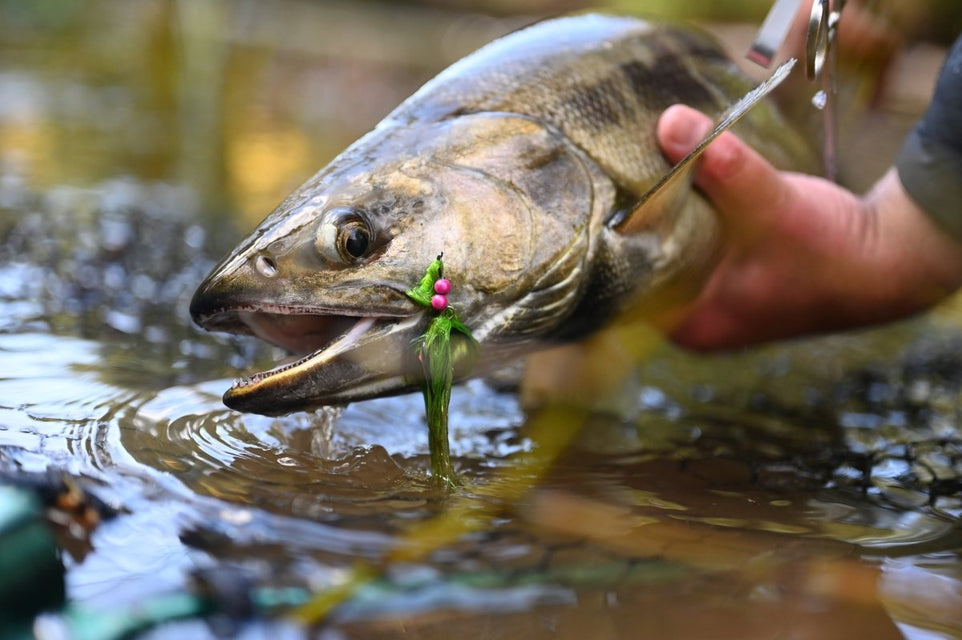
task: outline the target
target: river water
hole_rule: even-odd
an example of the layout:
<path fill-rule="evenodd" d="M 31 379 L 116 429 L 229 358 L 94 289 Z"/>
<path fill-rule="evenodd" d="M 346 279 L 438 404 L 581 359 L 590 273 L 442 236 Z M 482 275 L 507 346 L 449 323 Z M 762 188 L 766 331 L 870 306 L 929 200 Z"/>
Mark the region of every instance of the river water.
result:
<path fill-rule="evenodd" d="M 479 380 L 455 389 L 451 413 L 452 449 L 464 485 L 449 495 L 430 482 L 422 399 L 412 395 L 275 418 L 237 414 L 219 402 L 232 378 L 277 356 L 252 340 L 205 334 L 190 325 L 186 303 L 215 260 L 292 188 L 446 63 L 525 18 L 492 19 L 413 6 L 404 11 L 291 2 L 281 18 L 265 3 L 62 3 L 51 12 L 7 2 L 0 27 L 0 468 L 7 477 L 63 469 L 120 513 L 93 530 L 88 545 L 63 553 L 68 597 L 80 612 L 118 612 L 186 588 L 194 570 L 230 566 L 256 584 L 333 598 L 308 628 L 282 616 L 263 618 L 231 630 L 241 637 L 276 637 L 676 638 L 945 638 L 962 636 L 962 436 L 960 432 L 962 340 L 957 302 L 900 325 L 712 358 L 693 356 L 653 340 L 638 371 L 634 395 L 620 410 L 524 412 L 512 389 Z M 207 622 L 192 620 L 154 630 L 149 638 L 213 637 Z M 43 617 L 48 625 L 69 624 L 54 612 Z"/>

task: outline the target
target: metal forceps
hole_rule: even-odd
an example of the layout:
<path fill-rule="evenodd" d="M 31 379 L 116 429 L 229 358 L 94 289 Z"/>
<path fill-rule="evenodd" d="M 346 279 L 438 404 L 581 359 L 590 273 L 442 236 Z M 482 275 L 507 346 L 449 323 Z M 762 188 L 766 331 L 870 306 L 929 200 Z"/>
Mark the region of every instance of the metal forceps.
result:
<path fill-rule="evenodd" d="M 805 66 L 807 79 L 812 82 L 821 81 L 821 87 L 813 99 L 813 104 L 823 112 L 824 139 L 823 144 L 823 170 L 826 177 L 834 181 L 837 175 L 835 81 L 837 62 L 837 51 L 836 42 L 841 13 L 846 0 L 814 0 L 808 23 L 805 48 Z M 776 0 L 765 19 L 747 55 L 749 59 L 767 68 L 785 38 L 799 7 L 801 0 Z"/>

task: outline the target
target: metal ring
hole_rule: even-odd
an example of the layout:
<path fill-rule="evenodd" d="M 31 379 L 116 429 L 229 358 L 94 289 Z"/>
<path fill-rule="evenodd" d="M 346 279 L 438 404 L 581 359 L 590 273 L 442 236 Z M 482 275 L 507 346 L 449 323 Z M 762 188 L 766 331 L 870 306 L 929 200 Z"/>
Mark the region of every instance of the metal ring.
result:
<path fill-rule="evenodd" d="M 829 45 L 829 0 L 816 0 L 813 4 L 807 31 L 806 44 L 806 74 L 809 80 L 815 80 L 821 75 Z"/>

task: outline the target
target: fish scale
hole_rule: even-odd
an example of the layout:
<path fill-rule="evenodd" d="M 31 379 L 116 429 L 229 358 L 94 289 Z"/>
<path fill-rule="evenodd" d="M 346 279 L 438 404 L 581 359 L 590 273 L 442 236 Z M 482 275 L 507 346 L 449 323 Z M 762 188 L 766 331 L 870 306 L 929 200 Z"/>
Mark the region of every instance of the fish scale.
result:
<path fill-rule="evenodd" d="M 414 123 L 464 114 L 499 111 L 526 114 L 558 128 L 582 148 L 623 187 L 638 195 L 644 192 L 669 167 L 660 154 L 653 154 L 654 126 L 662 110 L 679 101 L 715 115 L 747 92 L 752 85 L 710 37 L 689 27 L 652 23 L 632 18 L 591 14 L 561 18 L 515 35 L 520 39 L 498 40 L 440 74 L 388 116 L 387 121 Z M 776 165 L 794 165 L 808 153 L 806 144 L 788 128 L 788 140 L 757 145 Z M 748 138 L 756 138 L 751 125 L 745 127 Z M 764 118 L 778 118 L 769 108 Z M 747 118 L 761 120 L 761 114 Z"/>

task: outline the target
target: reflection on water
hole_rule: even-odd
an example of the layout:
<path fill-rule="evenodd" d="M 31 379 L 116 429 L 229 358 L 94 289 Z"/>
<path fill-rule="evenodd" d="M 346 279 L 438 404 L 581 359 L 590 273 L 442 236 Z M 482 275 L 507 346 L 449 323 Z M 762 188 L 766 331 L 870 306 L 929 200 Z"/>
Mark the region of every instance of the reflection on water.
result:
<path fill-rule="evenodd" d="M 791 637 L 832 637 L 825 629 L 872 629 L 881 637 L 900 637 L 897 624 L 960 633 L 957 610 L 962 573 L 955 554 L 962 543 L 956 517 L 958 494 L 930 508 L 924 480 L 892 472 L 888 462 L 851 479 L 838 460 L 856 452 L 846 446 L 845 411 L 838 412 L 835 426 L 814 434 L 815 446 L 805 446 L 804 422 L 820 412 L 796 405 L 794 419 L 772 412 L 760 424 L 754 411 L 647 390 L 636 425 L 595 418 L 583 443 L 558 460 L 532 490 L 510 500 L 484 487 L 503 470 L 521 461 L 531 448 L 515 398 L 476 381 L 454 394 L 454 450 L 467 483 L 464 496 L 445 497 L 427 479 L 426 440 L 418 397 L 401 397 L 278 419 L 232 413 L 218 402 L 227 380 L 145 390 L 105 382 L 97 342 L 30 333 L 3 335 L 0 348 L 7 376 L 0 380 L 0 441 L 5 469 L 39 470 L 54 464 L 89 479 L 105 498 L 128 511 L 94 533 L 94 551 L 68 570 L 71 597 L 92 606 L 115 607 L 182 587 L 185 572 L 218 559 L 244 565 L 266 582 L 309 584 L 314 589 L 335 587 L 359 559 L 375 561 L 391 553 L 412 526 L 464 501 L 493 515 L 481 528 L 435 550 L 417 564 L 388 565 L 384 579 L 359 591 L 331 620 L 349 634 L 393 635 L 402 623 L 412 634 L 429 637 L 459 623 L 476 632 L 462 635 L 543 636 L 556 627 L 584 633 L 589 620 L 603 620 L 608 629 L 593 637 L 623 637 L 626 627 L 695 638 L 720 624 L 731 632 L 720 637 L 791 632 Z M 663 359 L 658 365 L 680 372 L 684 365 Z M 606 442 L 605 451 L 594 451 L 592 441 Z M 942 442 L 942 456 L 952 456 L 952 447 Z M 861 408 L 884 415 L 884 406 Z M 940 588 L 919 590 L 934 579 Z"/>
<path fill-rule="evenodd" d="M 239 566 L 260 584 L 323 591 L 345 585 L 361 560 L 379 569 L 330 615 L 321 637 L 485 637 L 847 637 L 857 630 L 873 637 L 950 637 L 962 634 L 962 534 L 962 438 L 959 434 L 960 338 L 953 310 L 889 329 L 724 357 L 694 358 L 661 346 L 643 366 L 632 420 L 590 414 L 577 442 L 543 472 L 525 465 L 553 443 L 536 438 L 538 418 L 524 415 L 515 394 L 476 381 L 454 391 L 451 446 L 466 486 L 449 496 L 428 481 L 427 438 L 419 396 L 407 396 L 279 418 L 234 414 L 219 402 L 231 376 L 272 355 L 249 340 L 201 334 L 187 322 L 186 301 L 215 258 L 293 185 L 371 124 L 446 60 L 516 23 L 421 8 L 348 10 L 292 1 L 289 15 L 265 22 L 261 3 L 94 3 L 96 12 L 63 1 L 60 13 L 24 12 L 0 28 L 0 470 L 8 474 L 63 467 L 124 512 L 95 531 L 88 555 L 66 560 L 69 597 L 82 606 L 111 610 L 184 588 L 189 571 L 222 563 Z M 453 512 L 466 516 L 453 535 L 415 554 L 417 528 Z M 171 625 L 155 637 L 209 636 L 206 625 Z M 297 626 L 273 621 L 251 631 L 300 638 Z"/>

